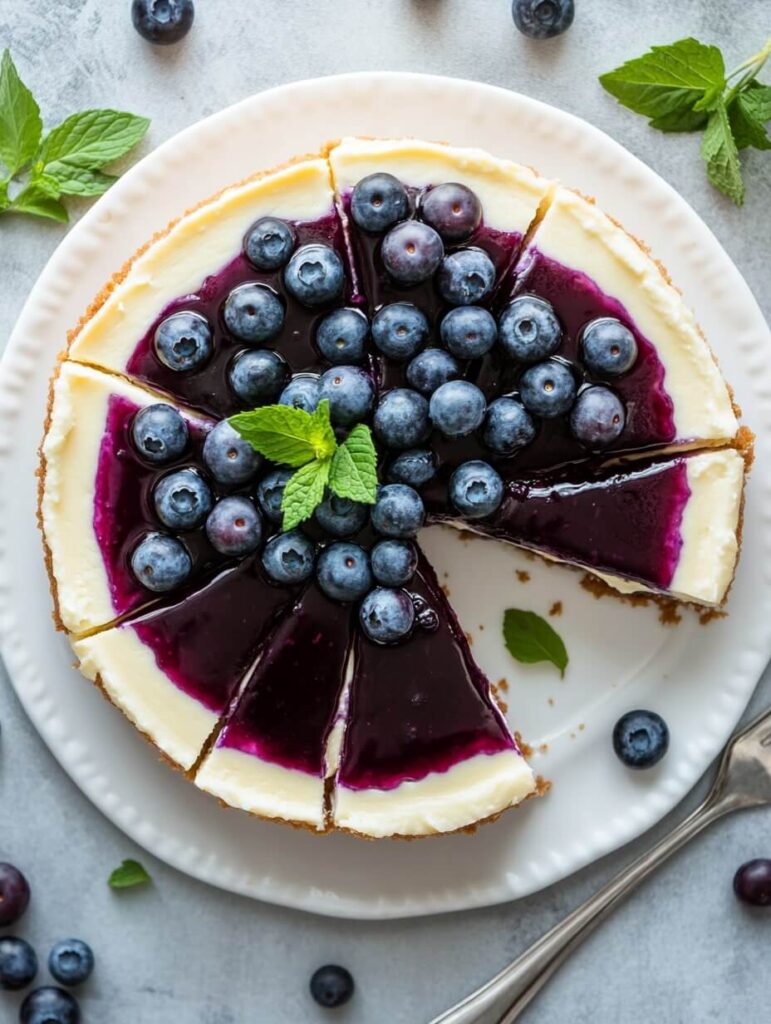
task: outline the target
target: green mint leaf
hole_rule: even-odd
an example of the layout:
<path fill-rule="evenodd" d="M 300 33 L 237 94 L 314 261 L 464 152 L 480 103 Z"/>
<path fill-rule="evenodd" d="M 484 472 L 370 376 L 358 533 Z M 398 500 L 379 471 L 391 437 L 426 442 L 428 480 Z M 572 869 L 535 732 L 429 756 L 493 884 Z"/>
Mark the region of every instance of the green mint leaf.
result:
<path fill-rule="evenodd" d="M 330 472 L 331 460 L 325 459 L 308 463 L 297 470 L 287 482 L 282 499 L 283 523 L 284 532 L 293 529 L 309 518 L 323 499 Z"/>
<path fill-rule="evenodd" d="M 764 124 L 771 121 L 771 85 L 765 85 L 753 79 L 745 87 L 740 94 L 745 102 L 745 107 L 751 110 L 754 118 Z"/>
<path fill-rule="evenodd" d="M 39 108 L 30 91 L 21 80 L 7 48 L 0 62 L 0 158 L 6 166 L 11 176 L 17 173 L 31 160 L 37 151 L 42 133 L 42 123 Z"/>
<path fill-rule="evenodd" d="M 142 864 L 135 860 L 126 858 L 120 866 L 113 871 L 109 877 L 108 882 L 109 886 L 114 889 L 121 889 L 134 887 L 138 885 L 149 883 L 151 881 L 151 877 Z"/>
<path fill-rule="evenodd" d="M 312 416 L 312 422 L 309 436 L 317 458 L 324 459 L 331 457 L 337 449 L 337 441 L 331 423 L 329 400 L 322 398 Z"/>
<path fill-rule="evenodd" d="M 757 82 L 752 82 L 737 95 L 729 108 L 729 121 L 736 145 L 739 150 L 749 147 L 765 150 L 771 149 L 771 141 L 767 133 L 766 124 L 771 118 L 771 87 L 762 85 Z"/>
<path fill-rule="evenodd" d="M 514 609 L 507 609 L 504 614 L 503 629 L 504 642 L 508 651 L 517 660 L 526 664 L 549 662 L 556 666 L 563 677 L 568 663 L 568 655 L 563 641 L 548 622 L 533 612 Z"/>
<path fill-rule="evenodd" d="M 238 414 L 229 419 L 231 426 L 257 451 L 271 461 L 299 468 L 317 458 L 317 447 L 320 428 L 316 417 L 303 410 L 285 406 L 276 405 L 263 407 L 252 411 Z"/>
<path fill-rule="evenodd" d="M 0 180 L 0 211 L 1 211 L 7 208 L 9 204 L 8 193 L 8 182 Z"/>
<path fill-rule="evenodd" d="M 46 169 L 46 173 L 57 176 L 61 173 L 60 164 L 68 164 L 92 170 L 96 170 L 124 155 L 144 137 L 150 124 L 149 120 L 129 113 L 106 109 L 89 111 L 72 115 L 47 135 L 43 142 L 39 156 Z"/>
<path fill-rule="evenodd" d="M 332 460 L 328 487 L 338 496 L 373 505 L 376 501 L 377 481 L 377 457 L 370 430 L 365 424 L 359 424 L 352 429 L 345 442 L 337 449 Z"/>
<path fill-rule="evenodd" d="M 650 120 L 651 126 L 663 132 L 691 132 L 703 129 L 708 121 L 708 113 L 704 111 L 698 111 L 688 108 L 683 108 Z"/>
<path fill-rule="evenodd" d="M 69 220 L 66 209 L 56 196 L 52 194 L 49 183 L 44 180 L 30 182 L 22 191 L 18 193 L 8 206 L 8 212 L 25 213 L 65 223 Z"/>
<path fill-rule="evenodd" d="M 92 197 L 101 195 L 108 190 L 117 179 L 115 176 L 105 174 L 101 172 L 59 162 L 46 167 L 44 177 L 54 182 L 58 188 L 60 194 L 84 197 Z"/>
<path fill-rule="evenodd" d="M 733 136 L 725 103 L 721 102 L 717 109 L 710 115 L 701 146 L 701 154 L 707 165 L 707 173 L 711 182 L 738 205 L 742 205 L 744 198 L 744 188 L 737 146 Z"/>

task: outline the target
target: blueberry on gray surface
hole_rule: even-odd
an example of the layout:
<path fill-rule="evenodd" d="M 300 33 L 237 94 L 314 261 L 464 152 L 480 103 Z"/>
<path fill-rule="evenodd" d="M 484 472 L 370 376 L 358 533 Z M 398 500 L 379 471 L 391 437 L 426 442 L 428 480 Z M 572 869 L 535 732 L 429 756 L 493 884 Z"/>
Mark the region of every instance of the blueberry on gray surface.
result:
<path fill-rule="evenodd" d="M 296 233 L 292 225 L 279 218 L 267 216 L 261 218 L 251 227 L 244 240 L 244 251 L 247 258 L 255 268 L 266 271 L 274 271 L 284 266 L 288 261 L 297 243 Z"/>
<path fill-rule="evenodd" d="M 605 448 L 619 438 L 624 428 L 625 422 L 625 409 L 619 397 L 610 389 L 602 386 L 590 386 L 579 392 L 570 414 L 570 427 L 573 435 L 587 447 L 593 449 Z"/>
<path fill-rule="evenodd" d="M 6 927 L 13 924 L 22 917 L 28 906 L 30 898 L 30 887 L 24 874 L 16 867 L 6 862 L 0 862 L 0 927 Z"/>
<path fill-rule="evenodd" d="M 133 26 L 142 37 L 153 44 L 169 45 L 179 42 L 189 31 L 194 21 L 195 11 L 193 0 L 132 0 L 131 11 Z"/>
<path fill-rule="evenodd" d="M 320 400 L 320 378 L 318 374 L 303 373 L 293 376 L 280 395 L 278 404 L 300 409 L 310 413 L 314 412 Z"/>
<path fill-rule="evenodd" d="M 251 407 L 275 403 L 289 377 L 289 368 L 282 356 L 272 350 L 261 349 L 250 351 L 244 351 L 238 354 L 231 365 L 228 374 L 229 383 L 235 393 L 241 401 Z"/>
<path fill-rule="evenodd" d="M 222 420 L 210 431 L 205 440 L 203 451 L 203 459 L 205 464 L 215 481 L 224 486 L 235 486 L 245 483 L 254 477 L 262 464 L 262 456 L 253 449 L 251 445 L 240 436 L 227 420 Z"/>
<path fill-rule="evenodd" d="M 434 427 L 447 438 L 458 438 L 468 435 L 478 428 L 483 421 L 486 409 L 486 400 L 484 394 L 476 385 L 464 380 L 455 380 L 442 385 L 432 394 L 429 406 L 429 414 Z"/>
<path fill-rule="evenodd" d="M 430 279 L 440 266 L 444 253 L 443 243 L 437 232 L 427 224 L 416 221 L 405 221 L 390 230 L 383 240 L 380 252 L 383 265 L 395 282 L 406 285 L 414 285 Z"/>
<path fill-rule="evenodd" d="M 601 377 L 613 377 L 621 375 L 631 369 L 637 359 L 638 347 L 635 338 L 631 331 L 615 318 L 600 318 L 589 323 L 582 333 L 580 349 L 582 361 L 589 372 Z"/>
<path fill-rule="evenodd" d="M 392 461 L 388 468 L 386 479 L 390 482 L 406 484 L 415 488 L 419 488 L 431 480 L 437 473 L 436 459 L 432 451 L 428 449 L 412 449 L 401 453 Z"/>
<path fill-rule="evenodd" d="M 337 252 L 328 245 L 313 243 L 301 247 L 292 256 L 284 272 L 284 280 L 288 291 L 302 304 L 311 307 L 324 305 L 340 297 L 343 291 L 345 280 L 343 263 Z"/>
<path fill-rule="evenodd" d="M 771 906 L 771 860 L 766 858 L 756 858 L 745 863 L 736 872 L 733 881 L 734 892 L 739 899 L 748 904 L 759 907 L 766 907 Z"/>
<path fill-rule="evenodd" d="M 445 301 L 455 306 L 466 306 L 483 301 L 491 292 L 495 283 L 496 272 L 494 264 L 486 252 L 478 248 L 468 248 L 459 250 L 448 255 L 442 260 L 438 276 L 438 288 Z"/>
<path fill-rule="evenodd" d="M 472 520 L 485 518 L 493 514 L 500 506 L 503 500 L 504 488 L 500 475 L 487 463 L 480 460 L 472 460 L 460 465 L 452 474 L 449 484 L 449 496 L 451 504 L 463 518 Z"/>
<path fill-rule="evenodd" d="M 375 388 L 371 376 L 364 370 L 355 366 L 339 366 L 326 371 L 321 377 L 319 383 L 320 400 L 329 400 L 331 423 L 341 426 L 349 426 L 362 421 L 368 417 L 373 407 L 375 396 Z"/>
<path fill-rule="evenodd" d="M 410 539 L 415 537 L 425 522 L 425 510 L 422 498 L 414 488 L 403 484 L 387 484 L 378 488 L 377 499 L 371 513 L 372 526 L 380 534 L 386 537 L 401 539 Z"/>
<path fill-rule="evenodd" d="M 613 731 L 613 745 L 615 753 L 626 766 L 635 769 L 646 769 L 654 766 L 663 758 L 669 748 L 669 729 L 661 716 L 654 712 L 646 710 L 636 710 L 627 713 L 618 720 Z"/>
<path fill-rule="evenodd" d="M 372 233 L 381 233 L 409 215 L 409 202 L 406 190 L 399 180 L 391 174 L 381 172 L 369 175 L 358 182 L 352 191 L 351 200 L 351 216 L 359 228 Z"/>
<path fill-rule="evenodd" d="M 369 323 L 365 314 L 357 309 L 345 307 L 334 310 L 322 319 L 318 327 L 316 335 L 316 346 L 321 355 L 329 362 L 335 365 L 360 363 L 364 359 L 366 342 L 369 334 Z"/>
<path fill-rule="evenodd" d="M 274 340 L 280 332 L 284 323 L 285 313 L 282 301 L 274 291 L 265 285 L 247 283 L 239 286 L 230 293 L 224 304 L 224 320 L 229 331 L 237 338 L 249 344 L 258 345 Z"/>
<path fill-rule="evenodd" d="M 48 960 L 49 971 L 56 981 L 66 986 L 76 986 L 85 982 L 92 973 L 94 966 L 94 955 L 88 944 L 78 939 L 66 939 L 58 942 L 51 949 Z"/>
<path fill-rule="evenodd" d="M 431 394 L 440 386 L 450 380 L 457 378 L 460 374 L 460 368 L 455 358 L 448 352 L 440 348 L 429 348 L 418 354 L 408 365 L 406 371 L 407 382 L 418 391 L 427 396 Z"/>
<path fill-rule="evenodd" d="M 373 580 L 368 553 L 357 544 L 342 541 L 334 543 L 323 549 L 318 558 L 316 571 L 317 581 L 323 592 L 332 599 L 344 602 L 355 601 L 362 597 L 372 588 Z"/>
<path fill-rule="evenodd" d="M 527 37 L 534 39 L 545 39 L 554 37 L 566 31 L 572 24 L 575 12 L 574 0 L 513 0 L 512 7 L 513 19 L 518 30 Z"/>
<path fill-rule="evenodd" d="M 206 519 L 206 535 L 215 550 L 228 557 L 242 556 L 250 553 L 258 548 L 262 538 L 262 522 L 259 512 L 252 501 L 242 496 L 230 496 L 220 500 Z"/>
<path fill-rule="evenodd" d="M 161 322 L 154 335 L 154 350 L 159 360 L 170 369 L 176 372 L 188 372 L 201 368 L 211 356 L 213 349 L 213 342 L 211 329 L 206 319 L 197 313 L 189 312 L 179 312 L 171 315 Z"/>
<path fill-rule="evenodd" d="M 139 582 L 149 590 L 156 593 L 166 592 L 182 584 L 192 572 L 192 562 L 188 551 L 178 539 L 154 532 L 147 534 L 135 549 L 131 557 L 132 571 Z"/>
<path fill-rule="evenodd" d="M 70 993 L 53 986 L 45 986 L 34 990 L 26 997 L 20 1009 L 19 1019 L 21 1024 L 80 1024 L 80 1011 L 78 1003 Z"/>
<path fill-rule="evenodd" d="M 162 464 L 170 462 L 182 455 L 187 447 L 189 440 L 189 431 L 186 421 L 178 411 L 168 404 L 158 403 L 146 407 L 138 412 L 134 418 L 131 430 L 132 441 L 142 457 L 153 464 Z"/>
<path fill-rule="evenodd" d="M 424 221 L 433 227 L 445 241 L 456 242 L 467 240 L 476 230 L 482 221 L 482 205 L 475 193 L 466 186 L 458 183 L 445 183 L 432 188 L 421 200 L 420 215 Z"/>
<path fill-rule="evenodd" d="M 426 438 L 430 430 L 428 401 L 416 391 L 403 388 L 398 388 L 387 392 L 380 400 L 374 413 L 373 430 L 378 440 L 387 447 L 394 449 L 406 449 L 413 448 Z"/>
<path fill-rule="evenodd" d="M 295 470 L 288 468 L 276 468 L 265 475 L 256 486 L 255 496 L 259 506 L 264 515 L 273 522 L 280 522 L 283 516 L 281 505 L 286 485 Z"/>
<path fill-rule="evenodd" d="M 530 367 L 525 371 L 520 380 L 520 398 L 529 412 L 544 418 L 553 418 L 568 412 L 575 400 L 577 389 L 576 380 L 570 368 L 563 363 L 556 360 L 548 360 Z"/>
<path fill-rule="evenodd" d="M 349 1001 L 354 992 L 354 981 L 351 975 L 345 968 L 335 965 L 325 965 L 316 970 L 310 980 L 310 992 L 316 1003 L 326 1008 L 335 1008 L 343 1005 Z"/>
<path fill-rule="evenodd" d="M 499 321 L 499 338 L 506 355 L 518 362 L 529 363 L 540 361 L 555 353 L 559 347 L 562 335 L 562 328 L 550 303 L 536 296 L 522 295 L 508 304 Z"/>
<path fill-rule="evenodd" d="M 370 555 L 372 571 L 375 578 L 379 584 L 389 587 L 403 587 L 412 579 L 417 568 L 418 562 L 418 555 L 415 546 L 410 542 L 406 540 L 387 538 L 377 542 L 372 549 Z"/>
<path fill-rule="evenodd" d="M 384 306 L 375 316 L 372 323 L 372 335 L 374 344 L 383 354 L 396 361 L 405 361 L 411 358 L 422 349 L 428 340 L 430 328 L 425 314 L 412 303 L 400 302 Z"/>
<path fill-rule="evenodd" d="M 458 358 L 469 360 L 480 358 L 492 349 L 498 335 L 498 329 L 494 318 L 490 312 L 484 308 L 472 306 L 460 306 L 449 311 L 442 320 L 440 327 L 440 334 L 442 343 L 448 351 Z"/>
<path fill-rule="evenodd" d="M 205 520 L 213 505 L 213 498 L 210 488 L 198 471 L 192 468 L 184 468 L 161 478 L 154 491 L 153 498 L 155 510 L 159 519 L 164 525 L 173 530 L 190 530 L 200 525 Z"/>
<path fill-rule="evenodd" d="M 496 454 L 507 455 L 530 443 L 536 435 L 536 428 L 532 418 L 519 399 L 508 396 L 493 400 L 488 407 L 484 422 L 482 436 L 483 443 Z"/>
<path fill-rule="evenodd" d="M 315 559 L 315 547 L 311 540 L 299 530 L 292 530 L 285 533 L 276 534 L 267 543 L 262 554 L 262 564 L 267 574 L 274 582 L 284 585 L 298 584 L 310 578 L 314 571 Z"/>
<path fill-rule="evenodd" d="M 359 532 L 366 524 L 369 518 L 369 505 L 331 494 L 315 509 L 315 518 L 319 525 L 328 533 L 335 537 L 347 537 Z"/>
<path fill-rule="evenodd" d="M 362 602 L 359 612 L 359 621 L 366 636 L 375 643 L 384 644 L 394 644 L 406 638 L 411 632 L 414 624 L 415 610 L 410 596 L 404 590 L 378 587 L 368 593 Z"/>
<path fill-rule="evenodd" d="M 38 970 L 38 958 L 32 946 L 24 939 L 11 936 L 1 936 L 0 941 L 0 988 L 12 991 L 19 990 L 28 986 L 34 979 Z"/>

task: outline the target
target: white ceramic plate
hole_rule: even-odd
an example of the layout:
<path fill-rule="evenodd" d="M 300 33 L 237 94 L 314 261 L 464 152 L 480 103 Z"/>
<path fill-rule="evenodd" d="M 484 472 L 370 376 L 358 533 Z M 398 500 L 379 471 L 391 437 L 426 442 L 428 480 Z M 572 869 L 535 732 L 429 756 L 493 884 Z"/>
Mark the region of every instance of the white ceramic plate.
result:
<path fill-rule="evenodd" d="M 627 151 L 583 121 L 520 95 L 471 82 L 403 74 L 359 74 L 298 83 L 260 94 L 186 130 L 129 171 L 66 237 L 34 287 L 4 356 L 0 388 L 0 621 L 3 654 L 24 707 L 65 770 L 109 819 L 159 858 L 209 883 L 263 899 L 332 915 L 381 918 L 467 908 L 520 897 L 554 882 L 637 836 L 671 809 L 701 775 L 736 723 L 771 653 L 771 499 L 767 466 L 771 465 L 771 338 L 750 291 L 711 233 L 679 195 Z M 472 836 L 446 837 L 414 843 L 367 843 L 343 836 L 321 838 L 226 811 L 160 763 L 130 725 L 74 670 L 68 644 L 54 632 L 35 516 L 35 470 L 49 374 L 66 335 L 110 273 L 170 218 L 227 184 L 345 134 L 412 135 L 474 145 L 529 164 L 596 197 L 603 207 L 649 243 L 693 306 L 758 437 L 758 457 L 747 496 L 742 564 L 730 600 L 730 617 L 703 628 L 690 614 L 677 628 L 662 626 L 655 608 L 633 609 L 612 599 L 596 600 L 580 588 L 578 574 L 530 560 L 518 552 L 437 529 L 427 532 L 424 543 L 447 582 L 462 622 L 473 638 L 475 656 L 494 681 L 506 676 L 512 721 L 533 746 L 549 745 L 533 759 L 536 770 L 553 780 L 553 791 Z M 556 600 L 564 611 L 555 621 L 572 659 L 564 681 L 547 667 L 517 667 L 505 652 L 499 632 L 502 610 L 513 605 L 545 614 Z M 617 762 L 610 748 L 611 727 L 621 712 L 639 706 L 654 708 L 665 716 L 673 732 L 670 754 L 656 770 L 634 776 Z M 528 583 L 518 580 L 516 569 L 531 574 Z"/>

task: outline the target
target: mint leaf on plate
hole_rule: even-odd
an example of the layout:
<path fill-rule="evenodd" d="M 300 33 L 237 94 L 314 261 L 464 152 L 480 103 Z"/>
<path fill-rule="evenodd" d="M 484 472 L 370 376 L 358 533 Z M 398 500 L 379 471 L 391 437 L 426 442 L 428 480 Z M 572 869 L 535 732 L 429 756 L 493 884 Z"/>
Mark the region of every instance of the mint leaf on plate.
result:
<path fill-rule="evenodd" d="M 42 144 L 39 159 L 48 173 L 57 176 L 61 163 L 96 170 L 123 156 L 143 138 L 149 128 L 150 120 L 129 113 L 106 109 L 88 111 L 72 115 L 47 135 Z"/>
<path fill-rule="evenodd" d="M 30 91 L 21 80 L 7 48 L 3 53 L 0 63 L 0 158 L 11 176 L 15 175 L 31 161 L 37 152 L 42 132 L 42 122 L 38 105 Z"/>
<path fill-rule="evenodd" d="M 359 424 L 352 429 L 345 442 L 337 449 L 332 460 L 329 481 L 330 489 L 340 497 L 373 505 L 376 501 L 377 481 L 377 457 L 370 430 L 365 424 Z"/>
<path fill-rule="evenodd" d="M 235 415 L 229 419 L 231 426 L 258 452 L 271 461 L 294 467 L 299 467 L 317 458 L 319 450 L 327 454 L 328 440 L 322 421 L 324 413 L 329 423 L 328 402 L 325 409 L 312 415 L 304 410 L 282 405 L 267 406 Z M 329 426 L 329 431 L 334 443 L 334 435 Z"/>
<path fill-rule="evenodd" d="M 733 137 L 727 109 L 722 99 L 717 108 L 710 115 L 701 146 L 701 154 L 707 165 L 707 173 L 711 182 L 738 205 L 743 205 L 745 191 L 737 145 Z"/>
<path fill-rule="evenodd" d="M 109 886 L 114 889 L 121 889 L 134 887 L 138 885 L 149 883 L 151 881 L 151 877 L 142 864 L 135 860 L 131 859 L 125 859 L 119 867 L 114 870 L 109 877 L 108 882 Z"/>
<path fill-rule="evenodd" d="M 290 531 L 309 518 L 323 499 L 330 472 L 331 460 L 325 459 L 310 462 L 298 469 L 287 482 L 282 499 L 283 523 L 283 531 Z"/>
<path fill-rule="evenodd" d="M 30 214 L 64 223 L 69 219 L 67 211 L 56 195 L 45 181 L 33 180 L 17 194 L 7 207 L 8 211 Z"/>
<path fill-rule="evenodd" d="M 518 661 L 529 664 L 544 662 L 550 662 L 564 675 L 569 659 L 564 643 L 560 637 L 549 623 L 534 612 L 508 608 L 504 613 L 503 628 L 504 643 L 510 654 Z"/>

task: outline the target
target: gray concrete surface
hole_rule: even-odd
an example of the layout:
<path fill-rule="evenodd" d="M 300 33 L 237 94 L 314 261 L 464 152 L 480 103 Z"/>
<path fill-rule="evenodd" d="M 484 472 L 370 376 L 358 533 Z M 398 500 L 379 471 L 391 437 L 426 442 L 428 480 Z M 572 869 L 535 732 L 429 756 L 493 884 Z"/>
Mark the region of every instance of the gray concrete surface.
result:
<path fill-rule="evenodd" d="M 441 918 L 382 924 L 331 921 L 250 902 L 195 883 L 145 856 L 96 812 L 61 771 L 34 732 L 4 679 L 0 689 L 0 856 L 25 867 L 34 888 L 34 903 L 20 930 L 43 951 L 59 936 L 77 934 L 92 943 L 100 966 L 83 996 L 85 1024 L 295 1024 L 332 1019 L 360 1024 L 421 1024 L 492 974 L 630 859 L 630 847 L 548 891 L 513 905 Z M 614 136 L 673 183 L 708 221 L 770 313 L 771 155 L 752 152 L 745 161 L 749 201 L 740 212 L 706 183 L 693 136 L 661 137 L 602 93 L 595 76 L 648 47 L 690 34 L 723 47 L 730 67 L 759 48 L 770 29 L 768 0 L 652 0 L 577 0 L 576 24 L 560 41 L 530 44 L 515 33 L 505 0 L 198 0 L 198 19 L 189 40 L 171 52 L 150 49 L 131 29 L 128 0 L 0 0 L 0 49 L 8 45 L 51 122 L 86 106 L 112 106 L 144 112 L 154 120 L 148 148 L 203 116 L 264 87 L 299 78 L 358 69 L 413 69 L 474 78 L 519 90 L 584 116 Z M 771 912 L 750 914 L 733 899 L 730 884 L 735 867 L 749 857 L 771 854 L 770 814 L 757 813 L 721 823 L 642 890 L 572 958 L 525 1018 L 541 1024 L 632 1024 L 645 1019 L 681 1024 L 760 1024 L 768 1019 L 768 958 Z M 0 339 L 6 339 L 29 289 L 65 231 L 57 225 L 10 217 L 0 221 Z M 330 960 L 348 965 L 359 987 L 350 1007 L 331 1016 L 316 1008 L 306 993 L 311 969 Z M 141 856 L 155 877 L 151 888 L 117 895 L 104 884 L 111 867 L 128 855 Z M 0 1021 L 15 1021 L 17 999 L 0 994 Z M 771 683 L 767 675 L 756 696 L 755 710 L 770 703 Z"/>

